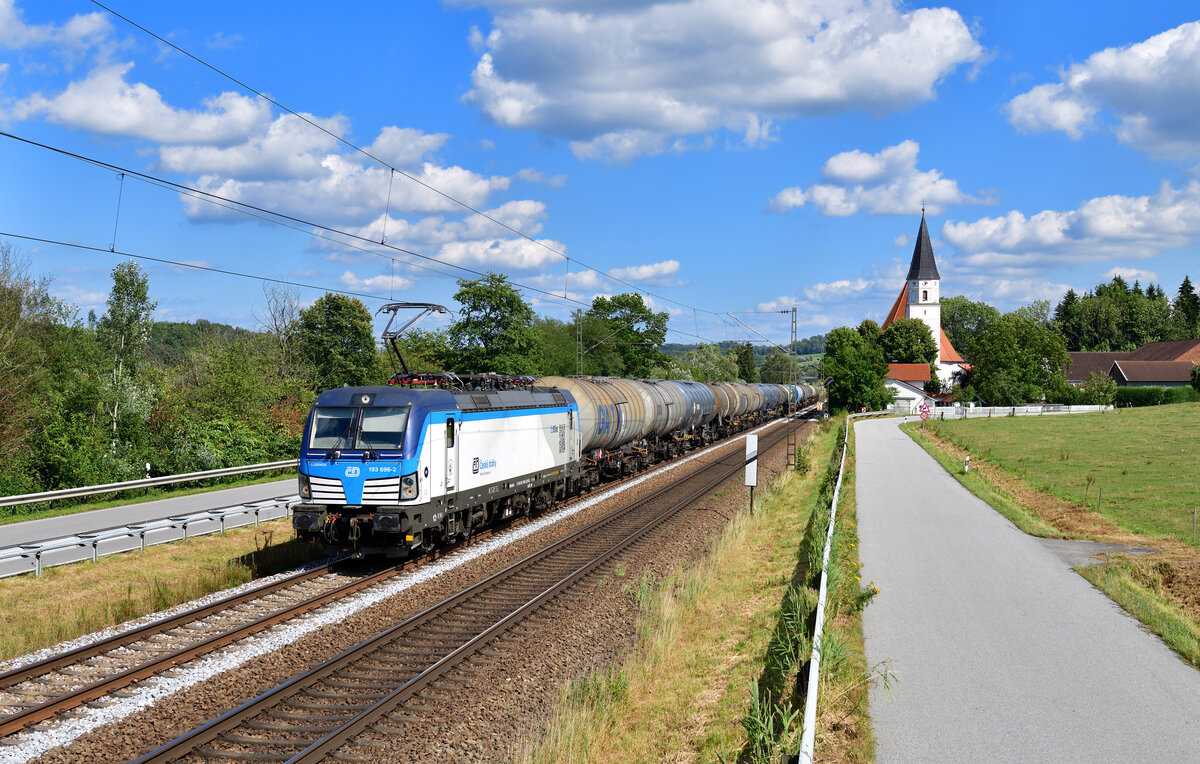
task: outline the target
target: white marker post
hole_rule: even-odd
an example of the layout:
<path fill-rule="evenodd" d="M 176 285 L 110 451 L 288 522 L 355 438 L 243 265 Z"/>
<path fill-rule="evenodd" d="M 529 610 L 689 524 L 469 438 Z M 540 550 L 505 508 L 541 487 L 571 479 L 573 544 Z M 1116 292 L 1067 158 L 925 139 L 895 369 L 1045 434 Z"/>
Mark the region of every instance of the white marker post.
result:
<path fill-rule="evenodd" d="M 746 437 L 746 460 L 745 485 L 750 487 L 750 513 L 753 517 L 754 507 L 754 491 L 757 481 L 757 451 L 758 439 L 756 434 L 748 434 Z"/>

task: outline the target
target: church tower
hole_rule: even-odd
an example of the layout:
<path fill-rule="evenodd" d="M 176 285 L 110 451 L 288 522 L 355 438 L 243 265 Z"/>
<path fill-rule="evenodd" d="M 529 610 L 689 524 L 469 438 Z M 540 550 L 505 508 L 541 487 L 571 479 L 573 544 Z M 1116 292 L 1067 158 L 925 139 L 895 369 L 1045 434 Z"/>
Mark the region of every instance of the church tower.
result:
<path fill-rule="evenodd" d="M 932 338 L 938 351 L 936 363 L 940 365 L 947 360 L 942 358 L 940 311 L 940 278 L 935 261 L 923 209 L 922 217 L 909 271 L 907 275 L 907 302 L 905 310 L 906 317 L 922 320 L 930 329 Z"/>
<path fill-rule="evenodd" d="M 904 317 L 921 320 L 930 329 L 937 353 L 935 363 L 939 379 L 943 385 L 951 385 L 955 374 L 960 373 L 966 366 L 964 360 L 954 348 L 940 323 L 940 276 L 935 261 L 923 209 L 922 218 L 907 278 L 881 327 L 885 329 L 895 320 Z"/>

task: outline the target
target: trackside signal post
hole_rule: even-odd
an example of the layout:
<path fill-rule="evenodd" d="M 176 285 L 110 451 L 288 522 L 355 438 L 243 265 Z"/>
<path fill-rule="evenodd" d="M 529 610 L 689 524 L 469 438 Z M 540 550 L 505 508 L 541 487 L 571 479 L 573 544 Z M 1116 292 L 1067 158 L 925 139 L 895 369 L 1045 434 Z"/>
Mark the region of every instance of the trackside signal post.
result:
<path fill-rule="evenodd" d="M 745 483 L 750 489 L 750 514 L 753 515 L 754 509 L 754 491 L 757 481 L 757 450 L 758 440 L 756 434 L 748 434 L 746 437 L 746 460 Z"/>

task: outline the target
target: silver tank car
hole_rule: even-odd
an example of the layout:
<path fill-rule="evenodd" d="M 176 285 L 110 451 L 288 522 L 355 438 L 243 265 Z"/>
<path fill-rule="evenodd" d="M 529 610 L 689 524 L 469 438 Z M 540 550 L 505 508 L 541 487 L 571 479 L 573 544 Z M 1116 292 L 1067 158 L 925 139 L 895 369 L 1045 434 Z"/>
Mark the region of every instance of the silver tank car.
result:
<path fill-rule="evenodd" d="M 579 406 L 579 426 L 582 451 L 615 449 L 644 435 L 648 426 L 647 410 L 644 397 L 639 395 L 629 396 L 630 387 L 626 384 L 629 380 L 616 380 L 605 378 L 591 378 L 585 379 L 550 376 L 537 379 L 538 386 L 557 387 L 570 392 Z"/>

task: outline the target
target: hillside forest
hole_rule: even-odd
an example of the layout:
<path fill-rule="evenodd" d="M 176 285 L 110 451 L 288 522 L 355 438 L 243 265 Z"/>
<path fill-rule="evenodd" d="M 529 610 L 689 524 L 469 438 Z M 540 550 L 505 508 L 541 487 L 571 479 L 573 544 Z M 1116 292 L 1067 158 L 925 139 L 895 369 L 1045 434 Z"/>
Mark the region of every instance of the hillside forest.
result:
<path fill-rule="evenodd" d="M 319 391 L 344 385 L 384 384 L 400 367 L 376 337 L 371 310 L 358 298 L 330 292 L 305 305 L 296 289 L 266 284 L 253 330 L 198 320 L 190 324 L 154 321 L 156 304 L 148 274 L 134 261 L 121 262 L 111 271 L 112 283 L 103 314 L 81 315 L 78 308 L 54 296 L 50 278 L 36 276 L 12 246 L 0 241 L 0 497 L 295 458 L 308 409 Z M 410 370 L 538 375 L 586 375 L 787 382 L 802 372 L 799 362 L 780 348 L 758 349 L 744 342 L 664 346 L 668 314 L 650 310 L 636 293 L 601 297 L 566 321 L 538 315 L 503 275 L 489 274 L 473 281 L 459 280 L 453 320 L 445 330 L 415 330 L 401 337 L 400 346 Z M 798 350 L 821 353 L 823 336 L 797 342 Z M 809 357 L 805 371 L 815 373 L 815 362 Z"/>

